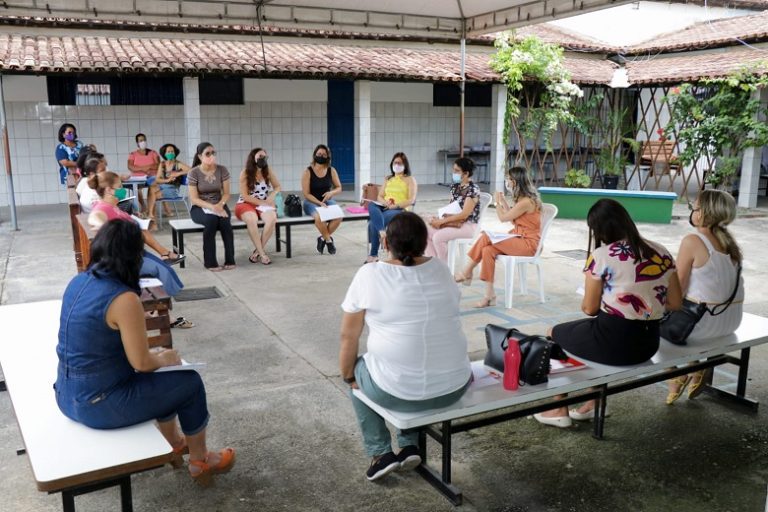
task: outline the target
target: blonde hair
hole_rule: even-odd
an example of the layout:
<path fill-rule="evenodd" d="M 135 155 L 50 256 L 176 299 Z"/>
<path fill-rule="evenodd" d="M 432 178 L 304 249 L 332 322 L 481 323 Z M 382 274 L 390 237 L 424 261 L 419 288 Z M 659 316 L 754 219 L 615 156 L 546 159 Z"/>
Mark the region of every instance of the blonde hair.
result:
<path fill-rule="evenodd" d="M 736 218 L 736 202 L 732 195 L 724 191 L 708 189 L 700 192 L 698 199 L 701 218 L 701 225 L 710 229 L 712 233 L 724 249 L 727 254 L 737 263 L 741 263 L 742 259 L 742 253 L 740 248 L 727 228 L 727 226 Z"/>
<path fill-rule="evenodd" d="M 113 187 L 116 183 L 120 182 L 120 178 L 116 173 L 109 171 L 105 171 L 101 173 L 95 173 L 88 177 L 87 183 L 89 187 L 95 190 L 100 198 L 103 198 L 106 187 Z"/>

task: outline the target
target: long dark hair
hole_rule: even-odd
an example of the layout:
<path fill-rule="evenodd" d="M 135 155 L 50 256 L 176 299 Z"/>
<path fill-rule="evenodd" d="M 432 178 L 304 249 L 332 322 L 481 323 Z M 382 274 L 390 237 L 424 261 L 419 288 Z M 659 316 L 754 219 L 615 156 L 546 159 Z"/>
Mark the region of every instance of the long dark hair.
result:
<path fill-rule="evenodd" d="M 247 187 L 248 192 L 250 193 L 254 186 L 256 178 L 256 172 L 260 170 L 264 180 L 267 185 L 271 185 L 270 176 L 270 170 L 269 165 L 262 169 L 258 169 L 255 163 L 255 155 L 264 149 L 258 147 L 251 150 L 248 155 L 245 166 Z"/>
<path fill-rule="evenodd" d="M 332 154 L 330 149 L 326 145 L 322 144 L 318 144 L 315 148 L 312 153 L 312 160 L 310 165 L 311 165 L 315 163 L 314 158 L 316 154 L 319 149 L 324 149 L 326 152 L 328 156 L 328 160 L 325 165 L 327 165 L 329 169 L 331 167 L 332 159 Z"/>
<path fill-rule="evenodd" d="M 127 286 L 139 292 L 139 282 L 140 270 L 143 260 L 143 249 L 144 243 L 140 227 L 136 223 L 118 219 L 107 222 L 99 229 L 91 245 L 89 270 L 99 279 L 108 275 L 114 277 Z"/>
<path fill-rule="evenodd" d="M 407 157 L 404 152 L 396 152 L 393 156 L 390 162 L 389 166 L 391 174 L 387 179 L 389 179 L 395 176 L 393 169 L 394 160 L 399 157 L 402 161 L 404 166 L 404 170 L 403 174 L 410 177 L 411 173 L 409 162 Z"/>
<path fill-rule="evenodd" d="M 389 250 L 393 258 L 401 261 L 404 266 L 412 266 L 415 262 L 415 258 L 423 255 L 427 245 L 427 228 L 423 219 L 418 215 L 412 212 L 403 212 L 396 215 L 389 223 L 386 230 L 386 239 Z"/>
<path fill-rule="evenodd" d="M 192 167 L 200 166 L 202 162 L 200 157 L 205 151 L 209 147 L 214 147 L 212 143 L 208 142 L 201 142 L 196 148 L 196 152 L 192 163 Z"/>
<path fill-rule="evenodd" d="M 72 128 L 75 137 L 73 140 L 74 143 L 78 140 L 76 127 L 70 123 L 65 123 L 60 126 L 58 133 L 58 138 L 59 142 L 63 143 L 65 141 L 64 137 L 64 133 L 67 128 Z"/>
<path fill-rule="evenodd" d="M 515 181 L 516 185 L 513 198 L 516 202 L 523 197 L 531 199 L 537 207 L 537 209 L 541 207 L 541 202 L 538 191 L 532 182 L 530 178 L 528 170 L 522 167 L 517 166 L 509 169 L 507 174 L 509 178 Z"/>
<path fill-rule="evenodd" d="M 599 247 L 604 243 L 609 244 L 617 241 L 624 240 L 628 243 L 633 254 L 635 263 L 641 260 L 647 260 L 658 253 L 641 237 L 637 228 L 626 209 L 618 201 L 611 199 L 599 199 L 590 209 L 587 216 L 587 223 L 590 229 L 590 238 L 594 238 L 595 249 Z"/>

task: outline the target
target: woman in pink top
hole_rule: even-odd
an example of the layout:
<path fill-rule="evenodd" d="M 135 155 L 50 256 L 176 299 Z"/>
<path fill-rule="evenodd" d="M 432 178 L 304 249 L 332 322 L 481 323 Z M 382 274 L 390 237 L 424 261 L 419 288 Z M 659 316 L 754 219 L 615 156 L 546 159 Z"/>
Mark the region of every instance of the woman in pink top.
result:
<path fill-rule="evenodd" d="M 148 148 L 146 137 L 142 132 L 134 136 L 138 149 L 129 154 L 127 165 L 131 173 L 145 174 L 147 177 L 147 185 L 151 187 L 149 194 L 155 193 L 157 187 L 154 183 L 154 179 L 156 175 L 160 160 L 159 154 L 153 150 Z M 138 198 L 142 212 L 145 208 L 143 194 L 140 192 Z M 154 212 L 149 211 L 147 216 L 152 217 Z"/>

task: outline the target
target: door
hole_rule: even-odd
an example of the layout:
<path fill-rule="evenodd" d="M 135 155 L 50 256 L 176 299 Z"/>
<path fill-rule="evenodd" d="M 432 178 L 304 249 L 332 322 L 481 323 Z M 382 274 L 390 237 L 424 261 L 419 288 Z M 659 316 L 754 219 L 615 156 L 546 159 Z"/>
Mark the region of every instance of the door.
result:
<path fill-rule="evenodd" d="M 328 89 L 327 121 L 328 145 L 332 152 L 332 164 L 336 169 L 342 184 L 354 184 L 355 178 L 354 101 L 354 82 L 345 80 L 328 80 Z"/>

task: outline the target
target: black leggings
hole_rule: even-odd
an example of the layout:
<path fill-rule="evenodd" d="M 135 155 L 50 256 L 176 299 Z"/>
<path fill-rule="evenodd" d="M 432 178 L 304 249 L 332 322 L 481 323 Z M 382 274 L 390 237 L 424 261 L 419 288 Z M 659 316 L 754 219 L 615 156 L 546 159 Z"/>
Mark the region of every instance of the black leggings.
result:
<path fill-rule="evenodd" d="M 198 206 L 192 206 L 190 212 L 193 221 L 204 226 L 203 239 L 204 267 L 209 268 L 219 267 L 216 255 L 216 243 L 215 239 L 216 231 L 220 231 L 224 245 L 225 259 L 224 265 L 235 265 L 233 231 L 230 221 L 231 213 L 226 204 L 224 208 L 228 215 L 227 217 L 221 217 L 211 214 L 207 214 Z"/>

